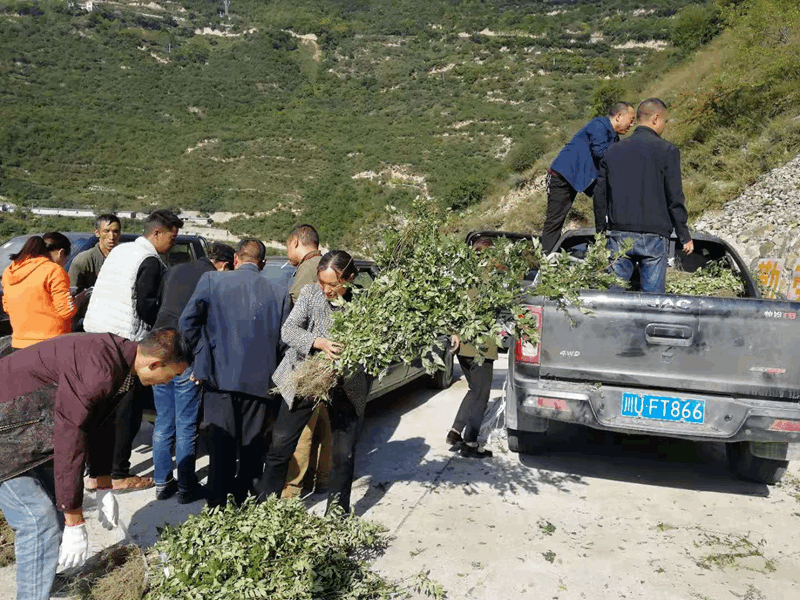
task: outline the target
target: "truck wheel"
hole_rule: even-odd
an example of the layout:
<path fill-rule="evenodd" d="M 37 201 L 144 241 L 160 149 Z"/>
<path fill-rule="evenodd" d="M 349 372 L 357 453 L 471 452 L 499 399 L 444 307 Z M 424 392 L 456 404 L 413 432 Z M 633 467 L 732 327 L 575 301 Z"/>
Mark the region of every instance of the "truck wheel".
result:
<path fill-rule="evenodd" d="M 507 429 L 508 450 L 518 453 L 533 454 L 539 452 L 543 448 L 546 438 L 547 432 L 530 432 Z"/>
<path fill-rule="evenodd" d="M 747 442 L 739 442 L 727 445 L 728 456 L 731 467 L 743 478 L 749 480 L 770 485 L 778 483 L 784 476 L 789 461 L 763 458 L 755 456 L 752 452 Z"/>
<path fill-rule="evenodd" d="M 449 388 L 452 382 L 453 377 L 454 359 L 454 354 L 447 349 L 442 357 L 446 367 L 442 370 L 437 370 L 431 377 L 431 384 L 436 389 L 443 390 Z"/>

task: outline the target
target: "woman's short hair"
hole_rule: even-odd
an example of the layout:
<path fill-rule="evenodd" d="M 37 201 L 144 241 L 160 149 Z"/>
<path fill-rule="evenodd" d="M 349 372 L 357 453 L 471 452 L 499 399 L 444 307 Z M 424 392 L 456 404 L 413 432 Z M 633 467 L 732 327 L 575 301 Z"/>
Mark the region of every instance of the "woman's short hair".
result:
<path fill-rule="evenodd" d="M 228 264 L 232 270 L 233 267 L 234 257 L 235 250 L 232 247 L 226 244 L 218 242 L 213 242 L 208 253 L 208 258 L 213 261 L 222 262 Z"/>
<path fill-rule="evenodd" d="M 317 274 L 330 268 L 336 272 L 341 281 L 352 281 L 358 273 L 358 270 L 351 255 L 343 250 L 331 250 L 321 257 L 317 270 Z"/>
<path fill-rule="evenodd" d="M 71 242 L 66 236 L 59 232 L 48 232 L 41 237 L 44 241 L 48 252 L 58 251 L 63 249 L 68 256 L 71 251 Z"/>
<path fill-rule="evenodd" d="M 478 252 L 483 250 L 494 246 L 494 242 L 491 237 L 482 236 L 477 239 L 473 245 L 473 249 Z"/>

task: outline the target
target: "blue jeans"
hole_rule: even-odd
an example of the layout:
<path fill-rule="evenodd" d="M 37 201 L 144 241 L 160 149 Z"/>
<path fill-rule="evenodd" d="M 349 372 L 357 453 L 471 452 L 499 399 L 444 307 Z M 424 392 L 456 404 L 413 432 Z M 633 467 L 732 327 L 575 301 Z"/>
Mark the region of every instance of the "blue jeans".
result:
<path fill-rule="evenodd" d="M 15 531 L 16 576 L 17 600 L 49 600 L 57 569 L 60 545 L 64 523 L 63 514 L 56 510 L 53 471 L 53 463 L 49 462 L 19 476 L 0 483 L 0 507 L 6 520 Z"/>
<path fill-rule="evenodd" d="M 669 242 L 668 238 L 657 234 L 629 232 L 609 231 L 607 235 L 607 248 L 615 254 L 619 252 L 620 243 L 624 240 L 629 239 L 633 240 L 633 248 L 615 261 L 612 267 L 617 276 L 626 281 L 630 281 L 633 273 L 634 264 L 638 264 L 640 276 L 640 286 L 642 292 L 665 293 L 665 287 Z"/>
<path fill-rule="evenodd" d="M 174 447 L 177 466 L 179 490 L 186 492 L 198 485 L 195 470 L 196 457 L 195 453 L 200 399 L 200 387 L 189 379 L 193 371 L 190 366 L 184 373 L 166 384 L 152 387 L 156 412 L 156 419 L 153 437 L 154 480 L 158 487 L 162 487 L 172 480 L 172 451 Z"/>

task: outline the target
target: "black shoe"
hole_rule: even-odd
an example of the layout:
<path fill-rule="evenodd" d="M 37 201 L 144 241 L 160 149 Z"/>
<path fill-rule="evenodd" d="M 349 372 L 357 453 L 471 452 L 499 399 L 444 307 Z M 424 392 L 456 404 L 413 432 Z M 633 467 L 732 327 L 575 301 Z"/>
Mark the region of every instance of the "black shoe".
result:
<path fill-rule="evenodd" d="M 446 442 L 452 446 L 454 446 L 462 443 L 463 441 L 461 434 L 451 429 L 448 433 L 446 438 Z"/>
<path fill-rule="evenodd" d="M 173 478 L 163 486 L 156 486 L 156 500 L 165 500 L 173 496 L 178 492 L 178 487 L 177 483 Z"/>
<path fill-rule="evenodd" d="M 177 502 L 180 504 L 188 504 L 193 502 L 203 497 L 201 488 L 197 486 L 186 491 L 178 490 L 177 495 Z"/>
<path fill-rule="evenodd" d="M 462 444 L 460 451 L 460 455 L 463 457 L 472 458 L 488 458 L 493 456 L 492 451 L 487 449 L 480 449 L 476 446 L 471 446 L 466 444 Z"/>

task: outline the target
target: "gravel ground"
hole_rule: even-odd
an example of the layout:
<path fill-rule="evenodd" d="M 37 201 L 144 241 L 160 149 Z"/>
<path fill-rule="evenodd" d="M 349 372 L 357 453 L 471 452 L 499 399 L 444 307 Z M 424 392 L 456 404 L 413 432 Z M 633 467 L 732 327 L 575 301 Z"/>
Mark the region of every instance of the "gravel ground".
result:
<path fill-rule="evenodd" d="M 385 524 L 394 538 L 385 555 L 376 562 L 376 568 L 391 578 L 406 578 L 424 569 L 444 586 L 451 600 L 572 599 L 792 599 L 800 597 L 800 553 L 794 533 L 800 521 L 800 474 L 793 464 L 782 485 L 771 487 L 739 480 L 727 470 L 723 447 L 718 444 L 696 444 L 646 437 L 590 436 L 581 428 L 566 428 L 555 433 L 552 444 L 539 455 L 516 455 L 497 445 L 494 458 L 482 460 L 464 459 L 450 451 L 443 438 L 467 385 L 461 377 L 449 390 L 437 393 L 413 384 L 370 404 L 357 459 L 353 500 L 356 513 Z M 176 523 L 202 508 L 202 502 L 180 507 L 174 499 L 156 503 L 153 490 L 125 494 L 120 499 L 122 517 L 136 543 L 149 546 L 157 539 L 156 527 L 166 522 Z M 123 539 L 122 531 L 105 532 L 96 525 L 91 497 L 86 501 L 93 552 Z M 134 459 L 139 473 L 152 473 L 152 460 L 146 443 L 149 426 L 144 428 Z M 13 599 L 13 568 L 0 569 L 0 599 Z M 493 394 L 499 395 L 505 373 L 504 365 L 498 364 Z M 307 500 L 312 510 L 322 510 L 321 497 Z M 199 469 L 204 477 L 207 459 L 202 457 Z"/>

